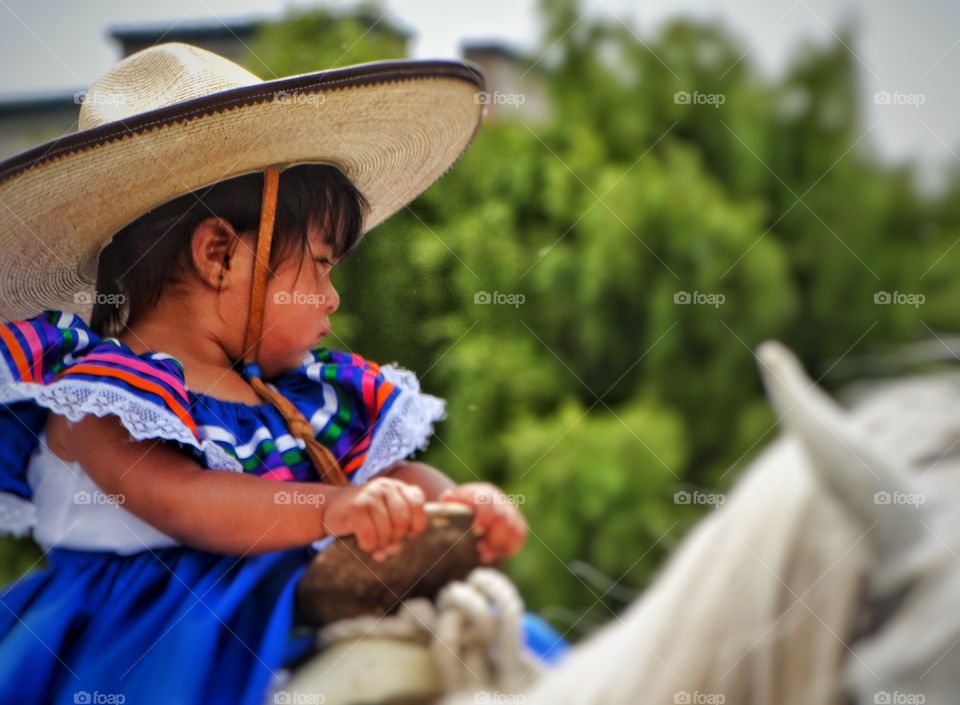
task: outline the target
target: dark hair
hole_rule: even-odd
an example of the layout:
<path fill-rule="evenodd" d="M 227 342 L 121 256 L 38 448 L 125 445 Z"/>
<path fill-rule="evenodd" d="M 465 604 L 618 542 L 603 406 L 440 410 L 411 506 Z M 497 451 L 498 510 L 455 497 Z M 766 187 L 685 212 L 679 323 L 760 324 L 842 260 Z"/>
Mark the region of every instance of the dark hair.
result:
<path fill-rule="evenodd" d="M 222 181 L 172 200 L 146 213 L 119 231 L 99 255 L 95 299 L 90 326 L 99 336 L 116 335 L 132 325 L 156 304 L 164 288 L 193 267 L 190 246 L 195 227 L 206 218 L 217 216 L 227 220 L 239 234 L 258 230 L 263 186 L 263 172 L 257 172 Z M 301 164 L 283 170 L 280 175 L 270 266 L 273 271 L 294 249 L 299 251 L 301 267 L 307 247 L 310 225 L 324 227 L 335 257 L 339 259 L 352 250 L 362 234 L 363 215 L 370 208 L 366 198 L 338 168 L 323 164 Z"/>

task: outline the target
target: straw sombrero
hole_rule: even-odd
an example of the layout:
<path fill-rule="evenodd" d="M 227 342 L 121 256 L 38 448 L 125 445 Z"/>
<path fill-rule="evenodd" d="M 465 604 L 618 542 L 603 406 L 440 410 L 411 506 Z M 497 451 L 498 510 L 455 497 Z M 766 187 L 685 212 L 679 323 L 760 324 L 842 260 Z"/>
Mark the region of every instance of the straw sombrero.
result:
<path fill-rule="evenodd" d="M 275 165 L 314 162 L 334 164 L 363 192 L 371 206 L 363 225 L 365 233 L 411 201 L 445 173 L 464 152 L 481 123 L 484 101 L 477 99 L 485 84 L 478 67 L 455 61 L 399 61 L 379 62 L 264 81 L 227 59 L 190 45 L 168 42 L 128 56 L 95 81 L 82 97 L 78 131 L 0 163 L 0 319 L 7 321 L 31 317 L 49 308 L 88 315 L 99 254 L 115 233 L 147 211 L 174 198 L 222 180 Z"/>

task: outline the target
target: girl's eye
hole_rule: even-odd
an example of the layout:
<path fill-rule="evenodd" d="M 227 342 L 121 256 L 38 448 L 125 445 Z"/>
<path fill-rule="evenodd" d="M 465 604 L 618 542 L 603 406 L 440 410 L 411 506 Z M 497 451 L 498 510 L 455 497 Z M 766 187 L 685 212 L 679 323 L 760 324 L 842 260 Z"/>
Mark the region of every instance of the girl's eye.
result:
<path fill-rule="evenodd" d="M 333 266 L 333 262 L 329 259 L 326 257 L 315 257 L 315 261 L 323 265 Z"/>

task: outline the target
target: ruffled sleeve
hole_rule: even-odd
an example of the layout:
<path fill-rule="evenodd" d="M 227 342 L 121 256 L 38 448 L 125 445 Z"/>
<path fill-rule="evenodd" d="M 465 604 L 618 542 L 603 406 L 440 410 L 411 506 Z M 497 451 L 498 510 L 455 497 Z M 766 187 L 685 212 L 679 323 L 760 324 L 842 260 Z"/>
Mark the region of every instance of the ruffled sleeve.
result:
<path fill-rule="evenodd" d="M 422 392 L 416 374 L 394 364 L 379 365 L 356 354 L 318 347 L 309 353 L 299 369 L 276 380 L 273 385 L 297 406 L 311 424 L 319 441 L 332 450 L 353 485 L 362 484 L 396 462 L 426 448 L 436 423 L 445 418 L 445 400 Z"/>
<path fill-rule="evenodd" d="M 174 359 L 157 353 L 137 355 L 114 339 L 100 339 L 80 318 L 65 312 L 49 311 L 32 319 L 0 324 L 0 531 L 21 534 L 29 528 L 31 520 L 30 502 L 32 494 L 26 478 L 27 462 L 37 445 L 49 411 L 60 414 L 75 422 L 87 415 L 116 417 L 135 440 L 162 439 L 178 443 L 211 468 L 235 469 L 236 462 L 211 441 L 201 441 L 191 413 L 182 370 Z"/>

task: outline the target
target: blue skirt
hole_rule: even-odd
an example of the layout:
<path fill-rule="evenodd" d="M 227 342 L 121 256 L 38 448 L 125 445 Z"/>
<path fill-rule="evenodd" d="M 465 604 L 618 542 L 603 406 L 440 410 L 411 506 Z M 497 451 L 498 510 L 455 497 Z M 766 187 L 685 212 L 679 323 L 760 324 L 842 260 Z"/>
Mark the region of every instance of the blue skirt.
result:
<path fill-rule="evenodd" d="M 314 551 L 309 547 L 243 557 L 218 555 L 180 546 L 123 556 L 112 553 L 52 549 L 47 555 L 48 567 L 31 572 L 0 593 L 0 703 L 44 704 L 127 703 L 262 705 L 275 673 L 307 655 L 313 647 L 314 631 L 295 628 L 294 591 Z M 568 646 L 562 637 L 531 613 L 523 624 L 527 647 L 547 663 L 555 662 Z"/>

